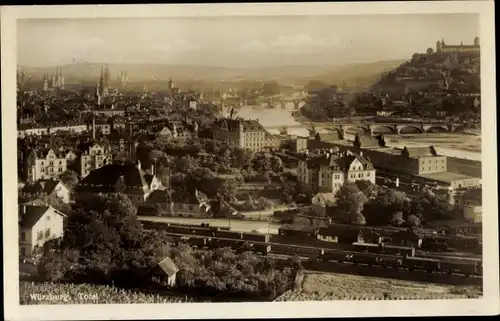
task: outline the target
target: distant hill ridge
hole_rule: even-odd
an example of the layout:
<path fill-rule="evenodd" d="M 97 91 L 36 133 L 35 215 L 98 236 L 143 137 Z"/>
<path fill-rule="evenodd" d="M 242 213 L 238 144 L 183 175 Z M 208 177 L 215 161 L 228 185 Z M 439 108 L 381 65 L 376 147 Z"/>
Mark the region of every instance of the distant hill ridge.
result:
<path fill-rule="evenodd" d="M 182 81 L 191 79 L 202 80 L 225 80 L 229 81 L 242 79 L 251 80 L 276 80 L 282 83 L 291 83 L 304 86 L 309 80 L 315 79 L 334 84 L 344 81 L 349 82 L 372 83 L 379 79 L 382 73 L 399 65 L 404 60 L 392 60 L 370 63 L 356 63 L 336 66 L 328 65 L 289 65 L 266 67 L 229 67 L 194 65 L 139 64 L 124 64 L 108 63 L 112 79 L 116 78 L 121 72 L 126 71 L 130 80 L 167 79 L 171 77 L 176 81 Z M 69 83 L 73 79 L 97 79 L 100 74 L 101 66 L 106 63 L 74 63 L 67 65 L 61 66 L 65 78 Z M 57 67 L 37 67 L 21 66 L 28 76 L 37 77 L 42 77 L 44 73 L 54 74 Z"/>

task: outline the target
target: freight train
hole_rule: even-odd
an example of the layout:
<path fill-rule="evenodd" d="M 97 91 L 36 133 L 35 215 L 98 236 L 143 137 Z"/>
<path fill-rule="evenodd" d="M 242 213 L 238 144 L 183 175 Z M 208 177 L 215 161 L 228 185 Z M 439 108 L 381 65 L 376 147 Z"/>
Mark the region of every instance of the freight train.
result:
<path fill-rule="evenodd" d="M 330 262 L 358 264 L 405 269 L 409 271 L 426 271 L 430 273 L 462 274 L 467 277 L 473 275 L 482 277 L 482 265 L 480 260 L 441 258 L 429 258 L 415 256 L 415 248 L 375 243 L 352 243 L 351 250 L 341 249 L 328 249 L 311 246 L 269 243 L 269 236 L 263 234 L 239 232 L 209 226 L 208 224 L 198 225 L 185 225 L 143 221 L 144 228 L 159 229 L 174 234 L 181 234 L 180 242 L 198 247 L 211 248 L 229 247 L 237 251 L 252 251 L 264 255 L 272 253 L 294 256 L 296 255 L 313 259 Z"/>
<path fill-rule="evenodd" d="M 351 245 L 355 251 L 373 253 L 389 254 L 393 255 L 406 256 L 412 257 L 415 256 L 415 248 L 411 247 L 391 245 L 382 243 L 368 243 L 356 242 Z"/>
<path fill-rule="evenodd" d="M 318 255 L 319 259 L 323 261 L 342 263 L 365 264 L 371 266 L 375 266 L 388 267 L 408 270 L 409 272 L 418 271 L 425 271 L 429 273 L 461 274 L 467 277 L 472 276 L 482 276 L 482 265 L 481 261 L 464 259 L 463 260 L 457 259 L 453 260 L 449 259 L 442 259 L 428 258 L 413 256 L 403 256 L 384 254 L 379 254 L 363 252 L 356 252 L 336 251 L 321 249 Z"/>

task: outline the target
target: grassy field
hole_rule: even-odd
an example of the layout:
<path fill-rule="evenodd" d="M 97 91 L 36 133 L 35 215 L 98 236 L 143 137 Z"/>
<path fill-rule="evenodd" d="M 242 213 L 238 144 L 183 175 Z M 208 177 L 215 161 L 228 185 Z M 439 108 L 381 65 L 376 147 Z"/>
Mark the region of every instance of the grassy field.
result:
<path fill-rule="evenodd" d="M 422 299 L 444 299 L 477 298 L 482 295 L 482 289 L 477 286 L 448 286 L 380 278 L 330 273 L 324 273 L 306 272 L 300 287 L 283 295 L 276 301 L 311 301 L 334 300 L 389 300 Z"/>
<path fill-rule="evenodd" d="M 141 303 L 176 303 L 193 302 L 193 300 L 184 297 L 152 294 L 135 291 L 125 290 L 114 287 L 88 284 L 57 284 L 45 282 L 41 283 L 35 282 L 20 281 L 20 304 L 25 305 L 48 304 L 106 304 Z"/>

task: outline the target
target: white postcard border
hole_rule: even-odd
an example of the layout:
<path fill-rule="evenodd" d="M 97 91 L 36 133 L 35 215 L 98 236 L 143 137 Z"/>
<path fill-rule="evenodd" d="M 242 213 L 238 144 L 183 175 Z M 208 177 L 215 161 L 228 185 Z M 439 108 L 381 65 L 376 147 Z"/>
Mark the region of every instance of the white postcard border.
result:
<path fill-rule="evenodd" d="M 498 228 L 496 149 L 496 127 L 494 7 L 492 1 L 423 1 L 419 2 L 319 3 L 216 4 L 95 6 L 22 6 L 1 8 L 2 106 L 3 203 L 4 277 L 5 319 L 12 320 L 133 319 L 151 318 L 174 319 L 201 318 L 232 318 L 313 317 L 396 316 L 467 315 L 499 314 Z M 16 151 L 16 99 L 15 95 L 16 73 L 16 20 L 27 18 L 110 18 L 194 17 L 285 15 L 352 15 L 375 14 L 441 14 L 446 13 L 480 13 L 482 114 L 483 190 L 488 193 L 483 196 L 484 278 L 484 295 L 482 299 L 458 300 L 384 301 L 341 301 L 319 302 L 179 304 L 97 305 L 20 306 L 18 276 L 17 180 L 15 159 Z"/>

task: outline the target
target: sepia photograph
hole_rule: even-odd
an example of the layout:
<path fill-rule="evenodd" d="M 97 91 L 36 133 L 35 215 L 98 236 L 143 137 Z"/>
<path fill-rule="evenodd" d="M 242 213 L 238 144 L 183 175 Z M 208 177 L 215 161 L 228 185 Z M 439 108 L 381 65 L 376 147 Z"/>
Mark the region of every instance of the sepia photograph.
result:
<path fill-rule="evenodd" d="M 493 3 L 488 1 L 426 2 L 396 3 L 320 3 L 2 7 L 2 127 L 4 272 L 7 319 L 180 318 L 364 316 L 415 315 L 474 315 L 499 313 L 499 297 L 495 71 Z"/>

